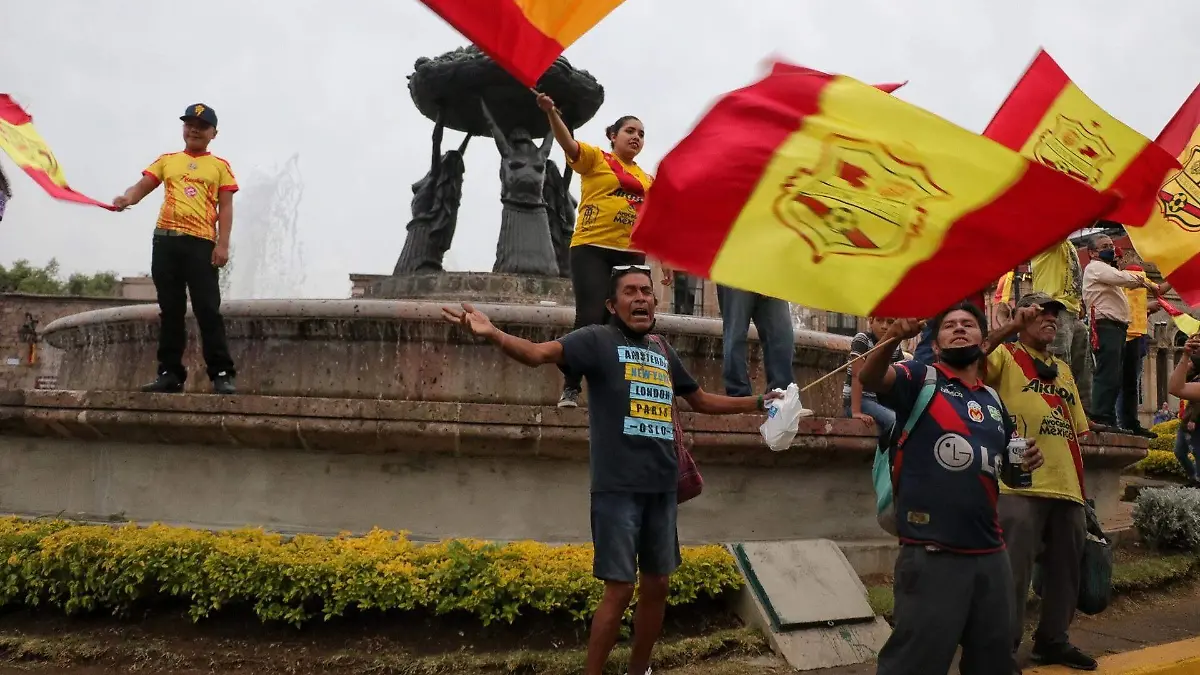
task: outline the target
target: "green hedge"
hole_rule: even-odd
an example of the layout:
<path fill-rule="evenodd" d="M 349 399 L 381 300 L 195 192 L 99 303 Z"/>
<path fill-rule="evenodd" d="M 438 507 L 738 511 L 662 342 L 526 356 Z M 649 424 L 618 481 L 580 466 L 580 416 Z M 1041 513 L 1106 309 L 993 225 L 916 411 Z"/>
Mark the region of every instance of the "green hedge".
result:
<path fill-rule="evenodd" d="M 591 576 L 592 553 L 590 545 L 551 546 L 527 541 L 501 545 L 472 540 L 456 540 L 426 545 L 413 544 L 402 534 L 376 530 L 362 537 L 279 536 L 252 529 L 217 533 L 158 525 L 118 527 L 77 525 L 61 521 L 29 521 L 12 518 L 0 520 L 0 605 L 52 606 L 70 614 L 98 610 L 124 616 L 140 601 L 171 600 L 185 603 L 194 621 L 232 605 L 247 605 L 262 621 L 281 621 L 298 626 L 320 615 L 327 619 L 354 610 L 466 612 L 486 623 L 514 620 L 524 612 L 567 612 L 581 620 L 591 617 L 602 595 L 603 584 Z M 682 567 L 672 576 L 669 603 L 677 606 L 737 588 L 742 582 L 732 557 L 722 546 L 685 547 Z"/>

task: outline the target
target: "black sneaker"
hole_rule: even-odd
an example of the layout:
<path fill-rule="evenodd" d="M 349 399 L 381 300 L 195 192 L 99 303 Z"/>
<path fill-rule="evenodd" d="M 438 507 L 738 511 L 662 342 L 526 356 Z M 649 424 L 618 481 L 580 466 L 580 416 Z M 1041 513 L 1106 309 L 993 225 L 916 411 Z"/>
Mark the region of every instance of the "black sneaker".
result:
<path fill-rule="evenodd" d="M 154 381 L 141 387 L 141 391 L 147 393 L 177 393 L 182 392 L 184 384 L 183 380 L 173 373 L 165 372 L 159 374 Z"/>
<path fill-rule="evenodd" d="M 1045 647 L 1035 645 L 1030 657 L 1036 662 L 1043 665 L 1062 665 L 1077 670 L 1092 671 L 1097 669 L 1098 665 L 1096 660 L 1082 652 L 1076 647 L 1068 643 L 1064 643 Z"/>
<path fill-rule="evenodd" d="M 213 389 L 214 393 L 227 395 L 236 394 L 236 388 L 233 376 L 223 372 L 217 374 L 213 379 Z"/>
<path fill-rule="evenodd" d="M 561 395 L 560 399 L 557 404 L 557 407 L 562 408 L 578 408 L 578 398 L 581 392 L 579 389 L 571 388 L 564 388 Z"/>

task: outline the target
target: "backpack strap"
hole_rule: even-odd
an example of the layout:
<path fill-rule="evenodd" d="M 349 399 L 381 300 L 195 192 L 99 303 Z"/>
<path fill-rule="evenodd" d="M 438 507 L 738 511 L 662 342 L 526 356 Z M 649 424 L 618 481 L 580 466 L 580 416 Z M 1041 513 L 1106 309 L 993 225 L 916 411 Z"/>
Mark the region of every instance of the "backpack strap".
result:
<path fill-rule="evenodd" d="M 923 385 L 901 432 L 893 444 L 897 449 L 904 444 L 918 420 L 928 407 L 936 391 L 937 371 L 931 366 L 926 366 L 926 372 Z"/>

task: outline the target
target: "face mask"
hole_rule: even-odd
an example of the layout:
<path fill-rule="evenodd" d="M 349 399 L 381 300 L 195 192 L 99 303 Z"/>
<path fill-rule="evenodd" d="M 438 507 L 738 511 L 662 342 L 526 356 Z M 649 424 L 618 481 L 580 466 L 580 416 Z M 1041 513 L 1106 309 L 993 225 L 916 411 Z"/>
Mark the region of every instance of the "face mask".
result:
<path fill-rule="evenodd" d="M 1115 261 L 1115 251 L 1112 249 L 1105 249 L 1099 251 L 1098 256 L 1100 260 L 1109 264 L 1113 264 Z"/>
<path fill-rule="evenodd" d="M 964 368 L 974 363 L 984 356 L 981 346 L 977 345 L 970 346 L 944 348 L 940 350 L 940 360 L 953 368 Z"/>

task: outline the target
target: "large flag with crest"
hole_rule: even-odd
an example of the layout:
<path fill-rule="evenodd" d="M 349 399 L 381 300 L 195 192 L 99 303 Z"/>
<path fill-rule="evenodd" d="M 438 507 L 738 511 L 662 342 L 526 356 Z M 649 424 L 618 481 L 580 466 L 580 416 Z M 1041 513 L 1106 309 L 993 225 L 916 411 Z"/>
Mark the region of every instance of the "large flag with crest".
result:
<path fill-rule="evenodd" d="M 1143 227 L 1127 228 L 1130 239 L 1142 258 L 1155 264 L 1185 302 L 1192 306 L 1200 306 L 1200 86 L 1198 86 L 1156 139 L 1156 144 L 1177 158 L 1182 166 L 1171 170 L 1160 179 L 1155 208 Z"/>
<path fill-rule="evenodd" d="M 763 80 L 723 96 L 693 130 L 662 160 L 633 232 L 632 245 L 670 265 L 727 285 L 830 311 L 879 316 L 930 316 L 985 287 L 1018 264 L 1095 220 L 1114 204 L 1112 197 L 876 88 L 853 79 L 778 63 Z"/>
<path fill-rule="evenodd" d="M 1100 190 L 1111 190 L 1121 198 L 1118 206 L 1105 219 L 1140 227 L 1154 208 L 1154 203 L 1164 172 L 1179 166 L 1174 156 L 1110 115 L 1084 94 L 1047 52 L 1040 51 L 985 130 L 984 135 L 1033 160 L 1072 176 Z"/>

